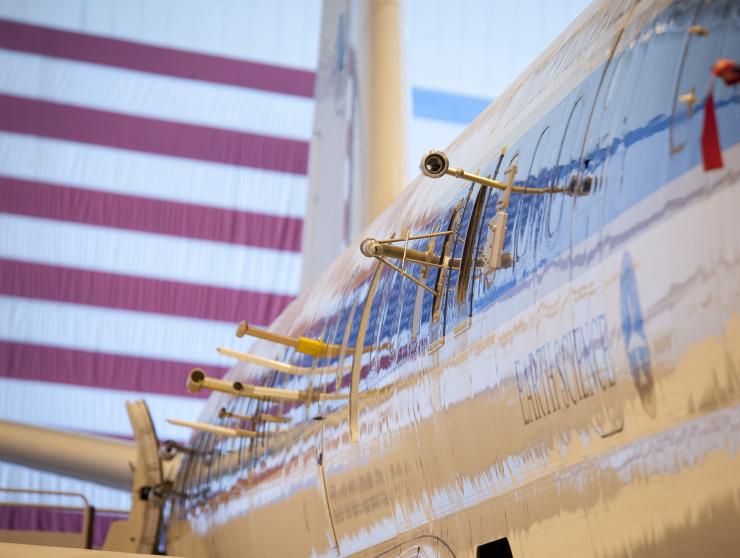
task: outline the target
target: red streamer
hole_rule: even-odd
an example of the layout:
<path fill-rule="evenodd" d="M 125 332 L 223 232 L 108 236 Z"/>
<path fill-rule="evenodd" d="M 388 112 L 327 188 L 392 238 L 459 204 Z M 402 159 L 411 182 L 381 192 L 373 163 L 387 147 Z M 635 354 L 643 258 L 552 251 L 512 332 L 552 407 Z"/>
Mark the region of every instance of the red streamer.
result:
<path fill-rule="evenodd" d="M 705 115 L 701 143 L 704 166 L 705 171 L 722 168 L 723 164 L 719 139 L 712 88 L 710 88 L 705 105 Z"/>

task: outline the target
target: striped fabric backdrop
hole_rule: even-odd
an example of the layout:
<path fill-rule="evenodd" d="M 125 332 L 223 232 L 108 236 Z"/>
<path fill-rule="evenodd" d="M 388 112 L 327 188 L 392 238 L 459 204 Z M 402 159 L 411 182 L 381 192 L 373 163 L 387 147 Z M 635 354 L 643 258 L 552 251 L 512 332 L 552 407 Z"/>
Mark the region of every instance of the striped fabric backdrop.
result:
<path fill-rule="evenodd" d="M 188 432 L 166 424 L 166 417 L 197 418 L 203 399 L 186 395 L 184 384 L 187 371 L 197 363 L 220 375 L 230 364 L 213 349 L 234 343 L 234 324 L 243 318 L 266 326 L 296 294 L 300 280 L 302 223 L 308 186 L 306 171 L 313 116 L 313 87 L 318 51 L 322 0 L 159 0 L 0 0 L 0 418 L 114 436 L 131 436 L 124 401 L 145 397 L 161 438 L 187 439 Z M 404 3 L 409 94 L 408 177 L 416 176 L 419 156 L 430 147 L 444 148 L 589 1 L 494 3 L 478 1 L 412 0 Z M 97 507 L 128 508 L 128 494 L 87 483 L 0 463 L 0 486 L 80 491 Z M 524 25 L 536 28 L 535 33 L 522 34 Z M 499 39 L 490 43 L 491 29 Z"/>
<path fill-rule="evenodd" d="M 186 372 L 198 363 L 221 375 L 230 363 L 214 351 L 218 345 L 233 345 L 235 325 L 241 319 L 266 326 L 296 294 L 300 279 L 302 226 L 307 184 L 308 143 L 313 125 L 313 89 L 320 3 L 286 3 L 282 8 L 253 3 L 221 3 L 218 19 L 202 5 L 169 3 L 167 13 L 153 13 L 162 3 L 134 4 L 125 17 L 118 17 L 122 3 L 69 0 L 57 3 L 0 1 L 0 414 L 1 418 L 79 431 L 126 437 L 132 435 L 123 402 L 145 397 L 161 438 L 187 439 L 189 433 L 164 422 L 169 416 L 195 420 L 203 400 L 185 393 Z M 0 486 L 82 490 L 100 507 L 128 508 L 127 494 L 0 463 Z M 274 49 L 276 61 L 266 58 L 264 41 L 281 41 L 256 29 L 254 19 L 292 35 L 304 47 L 290 51 Z"/>

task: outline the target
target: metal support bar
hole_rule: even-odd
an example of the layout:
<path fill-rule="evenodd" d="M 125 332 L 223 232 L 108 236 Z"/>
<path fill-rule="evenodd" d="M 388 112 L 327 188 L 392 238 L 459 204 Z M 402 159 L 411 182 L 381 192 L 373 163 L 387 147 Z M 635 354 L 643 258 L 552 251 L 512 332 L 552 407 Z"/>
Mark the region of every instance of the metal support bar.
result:
<path fill-rule="evenodd" d="M 415 278 L 403 270 L 386 259 L 380 256 L 373 256 L 378 260 L 401 274 L 412 281 L 420 287 L 428 291 L 435 296 L 438 296 L 438 293 Z"/>
<path fill-rule="evenodd" d="M 14 494 L 31 494 L 39 496 L 47 496 L 78 499 L 82 502 L 80 506 L 61 505 L 8 501 L 0 501 L 0 506 L 11 505 L 27 509 L 44 509 L 62 511 L 81 512 L 81 531 L 77 532 L 59 533 L 57 538 L 52 541 L 44 530 L 24 529 L 12 529 L 13 538 L 9 540 L 3 538 L 3 541 L 24 544 L 33 544 L 62 545 L 90 549 L 92 541 L 92 535 L 96 509 L 90 505 L 88 500 L 83 494 L 74 492 L 22 488 L 0 487 L 0 492 Z M 10 531 L 2 529 L 4 535 Z"/>
<path fill-rule="evenodd" d="M 361 243 L 360 250 L 363 255 L 374 258 L 410 280 L 423 289 L 438 297 L 438 293 L 408 273 L 405 268 L 408 262 L 422 266 L 422 277 L 425 277 L 430 267 L 440 268 L 447 267 L 459 269 L 460 259 L 448 260 L 446 264 L 442 260 L 441 256 L 434 254 L 432 250 L 433 244 L 431 240 L 426 252 L 409 248 L 407 243 L 411 240 L 428 239 L 451 235 L 453 231 L 443 231 L 410 236 L 407 230 L 403 237 L 380 240 L 369 238 L 364 239 Z M 393 258 L 401 260 L 401 267 L 390 262 L 387 258 Z M 397 242 L 404 242 L 403 247 L 391 245 Z"/>
<path fill-rule="evenodd" d="M 507 209 L 509 205 L 510 201 L 511 194 L 514 190 L 514 185 L 513 185 L 518 169 L 517 165 L 512 165 L 505 171 L 505 175 L 507 178 L 504 190 L 504 194 L 498 205 L 498 209 Z"/>
<path fill-rule="evenodd" d="M 442 231 L 440 232 L 430 233 L 405 237 L 401 238 L 395 238 L 384 240 L 380 240 L 376 242 L 383 244 L 399 242 L 403 241 L 406 242 L 413 240 L 416 240 L 432 238 L 443 236 L 447 236 L 453 233 L 451 231 Z"/>
<path fill-rule="evenodd" d="M 505 183 L 484 177 L 479 176 L 465 171 L 463 169 L 449 168 L 446 172 L 446 174 L 474 182 L 481 185 L 502 191 L 506 191 L 508 187 Z M 551 193 L 560 193 L 565 192 L 565 189 L 558 187 L 536 188 L 532 187 L 512 186 L 510 192 L 535 195 Z"/>

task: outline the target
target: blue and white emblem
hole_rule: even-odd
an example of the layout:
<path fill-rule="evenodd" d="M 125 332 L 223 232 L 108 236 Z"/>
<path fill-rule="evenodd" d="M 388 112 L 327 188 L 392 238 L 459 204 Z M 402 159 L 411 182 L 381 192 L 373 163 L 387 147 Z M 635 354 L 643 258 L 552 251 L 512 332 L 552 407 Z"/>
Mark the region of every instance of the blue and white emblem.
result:
<path fill-rule="evenodd" d="M 634 382 L 643 404 L 647 408 L 653 406 L 653 395 L 654 383 L 651 368 L 650 354 L 647 337 L 645 333 L 643 314 L 639 298 L 635 273 L 631 257 L 629 252 L 625 252 L 622 260 L 620 276 L 620 299 L 622 331 L 631 374 Z"/>

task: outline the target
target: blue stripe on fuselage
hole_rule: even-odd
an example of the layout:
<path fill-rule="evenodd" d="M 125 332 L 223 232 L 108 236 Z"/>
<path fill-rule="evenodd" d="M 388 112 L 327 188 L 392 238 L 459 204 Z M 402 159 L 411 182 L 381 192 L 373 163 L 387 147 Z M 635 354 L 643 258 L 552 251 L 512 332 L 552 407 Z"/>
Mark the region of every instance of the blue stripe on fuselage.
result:
<path fill-rule="evenodd" d="M 589 160 L 589 173 L 600 180 L 592 194 L 578 198 L 567 197 L 563 202 L 563 217 L 559 226 L 564 228 L 557 237 L 548 242 L 545 225 L 556 196 L 516 196 L 511 205 L 506 249 L 515 251 L 516 245 L 528 234 L 531 239 L 528 251 L 511 269 L 497 271 L 492 288 L 476 301 L 474 308 L 478 312 L 505 298 L 509 298 L 532 286 L 531 278 L 545 268 L 561 270 L 558 279 L 537 292 L 538 298 L 577 276 L 570 268 L 590 266 L 607 254 L 603 248 L 593 250 L 590 261 L 568 262 L 569 248 L 602 231 L 603 227 L 628 211 L 636 204 L 690 170 L 702 164 L 700 143 L 704 114 L 704 99 L 694 107 L 693 117 L 679 116 L 673 125 L 682 132 L 686 142 L 682 152 L 671 154 L 669 147 L 673 89 L 653 92 L 654 98 L 648 99 L 635 95 L 622 117 L 629 120 L 632 111 L 641 112 L 644 104 L 654 102 L 664 108 L 642 124 L 611 140 L 608 146 L 593 148 L 584 154 L 584 160 Z M 720 82 L 715 88 L 717 118 L 723 151 L 735 145 L 740 139 L 740 94 Z M 559 114 L 569 110 L 575 100 L 569 96 L 512 146 L 511 152 L 521 152 L 520 168 L 528 169 L 539 136 L 547 124 L 554 124 Z M 545 186 L 542 177 L 566 176 L 578 168 L 579 161 L 571 160 L 565 165 L 548 167 L 536 175 L 516 182 L 521 185 Z M 584 85 L 595 87 L 605 69 L 602 65 L 574 90 L 582 90 Z M 673 65 L 666 61 L 662 68 L 652 59 L 652 66 L 675 76 L 677 61 Z M 634 83 L 625 81 L 617 95 L 629 96 Z M 600 129 L 598 123 L 593 123 L 589 143 Z M 660 211 L 653 220 L 641 222 L 644 227 L 667 214 Z M 635 71 L 635 79 L 650 80 L 650 76 Z M 486 219 L 493 216 L 493 204 L 489 203 Z M 674 79 L 656 79 L 657 83 L 674 83 Z M 526 219 L 525 227 L 516 227 L 520 218 Z M 522 309 L 533 301 L 522 299 Z M 714 33 L 718 41 L 723 37 L 720 33 Z M 681 43 L 677 43 L 675 53 L 680 51 Z M 651 54 L 643 51 L 645 58 Z"/>
<path fill-rule="evenodd" d="M 632 82 L 620 74 L 621 84 L 614 97 L 623 100 L 618 109 L 629 124 L 636 113 L 643 114 L 646 103 L 657 103 L 659 109 L 642 117 L 642 121 L 620 133 L 609 131 L 613 138 L 606 145 L 590 148 L 583 157 L 589 160 L 589 172 L 600 180 L 592 194 L 578 198 L 558 194 L 553 196 L 514 196 L 511 203 L 506 249 L 513 250 L 515 237 L 529 235 L 533 244 L 513 268 L 500 270 L 496 273 L 493 286 L 475 298 L 474 312 L 481 312 L 498 301 L 507 300 L 528 291 L 532 296 L 522 297 L 515 311 L 529 307 L 533 301 L 560 287 L 608 254 L 607 250 L 621 246 L 647 226 L 668 215 L 667 211 L 659 210 L 648 219 L 636 223 L 617 238 L 605 240 L 576 261 L 569 261 L 570 247 L 602 232 L 604 227 L 644 199 L 702 162 L 699 142 L 704 113 L 704 99 L 695 106 L 693 118 L 679 117 L 675 125 L 686 126 L 685 136 L 690 139 L 683 151 L 672 155 L 669 149 L 670 112 L 673 102 L 673 86 L 683 37 L 675 36 L 676 44 L 668 53 L 676 56 L 671 61 L 647 60 L 668 76 L 647 76 L 641 71 L 649 52 L 642 52 L 643 59 L 632 61 Z M 556 159 L 567 118 L 576 99 L 570 94 L 509 148 L 509 154 L 520 152 L 519 168 L 527 173 L 542 131 L 548 125 L 553 128 Z M 720 84 L 716 86 L 716 107 L 722 148 L 728 149 L 740 140 L 740 94 Z M 516 181 L 519 185 L 546 186 L 548 177 L 565 176 L 578 168 L 579 161 L 574 159 L 563 165 L 550 164 L 535 175 Z M 393 299 L 404 314 L 401 321 L 402 329 L 409 329 L 417 289 L 407 280 Z M 562 196 L 563 216 L 556 235 L 548 240 L 546 226 L 548 207 L 557 202 L 557 196 Z M 604 71 L 603 64 L 573 88 L 573 92 L 597 87 Z M 649 99 L 632 92 L 638 80 L 646 85 L 670 83 L 669 89 L 652 91 Z M 555 271 L 555 279 L 532 290 L 532 278 L 546 268 Z M 430 318 L 431 295 L 426 294 L 427 300 L 420 336 L 423 340 Z M 446 229 L 452 207 L 427 227 Z M 674 200 L 669 209 L 673 212 L 694 198 L 690 196 Z M 307 335 L 319 335 L 325 321 L 319 319 Z M 491 219 L 495 210 L 495 202 L 489 198 L 485 219 Z M 620 53 L 612 65 L 628 52 L 649 48 L 649 43 L 638 43 L 634 50 Z M 486 174 L 492 172 L 496 164 L 495 160 L 480 165 Z M 590 134 L 593 139 L 600 128 L 595 121 Z M 384 330 L 378 338 L 393 337 L 394 332 Z M 524 219 L 525 227 L 516 227 L 520 217 Z M 502 323 L 512 316 L 498 316 Z M 478 238 L 479 251 L 485 238 Z M 356 312 L 354 321 L 358 323 L 360 312 Z M 353 335 L 358 330 L 356 325 L 352 327 Z M 425 250 L 423 245 L 413 247 Z M 720 35 L 713 30 L 715 39 Z M 621 121 L 614 126 L 619 130 Z"/>

